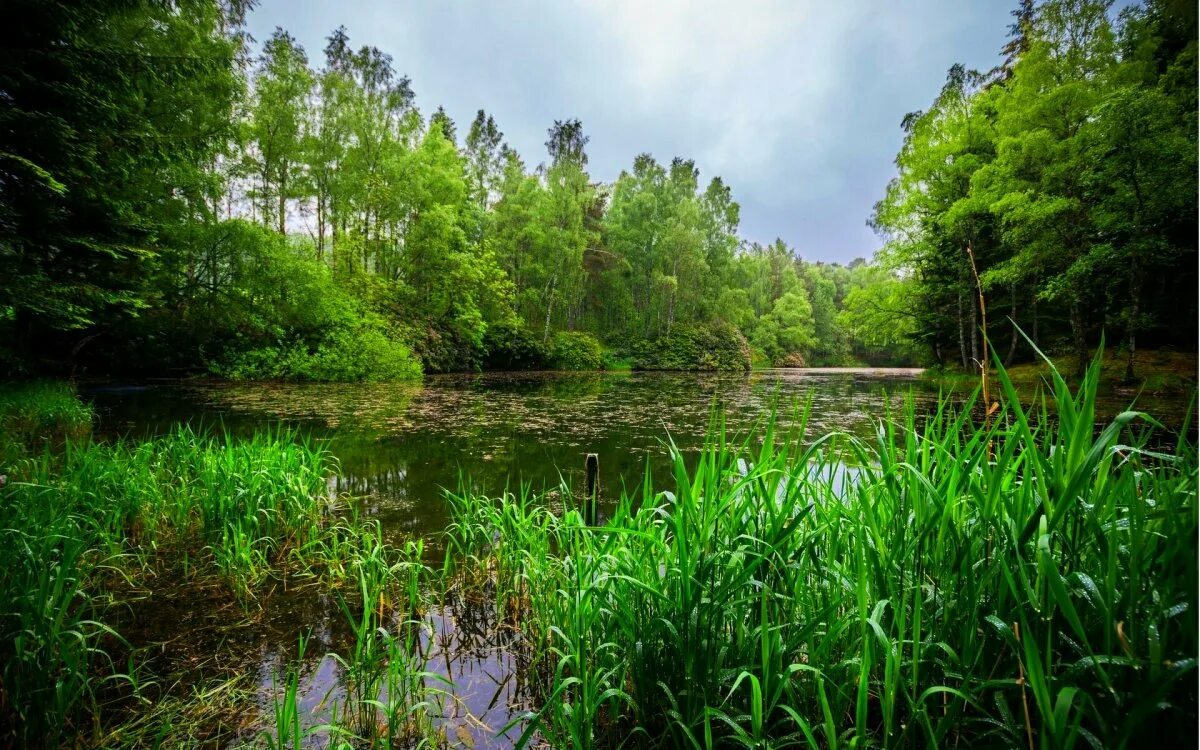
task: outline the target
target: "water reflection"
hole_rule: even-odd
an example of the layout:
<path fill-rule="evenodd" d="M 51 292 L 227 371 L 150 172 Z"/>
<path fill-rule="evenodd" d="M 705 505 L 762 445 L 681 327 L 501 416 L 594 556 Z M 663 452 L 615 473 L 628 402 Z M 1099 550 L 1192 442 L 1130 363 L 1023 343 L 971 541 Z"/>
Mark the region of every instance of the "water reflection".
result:
<path fill-rule="evenodd" d="M 245 384 L 186 382 L 135 389 L 97 390 L 89 393 L 100 411 L 102 432 L 139 436 L 162 431 L 181 421 L 220 423 L 234 432 L 247 432 L 270 423 L 297 424 L 326 445 L 341 464 L 332 488 L 360 498 L 360 510 L 379 519 L 389 531 L 435 535 L 446 523 L 443 493 L 468 477 L 475 488 L 494 495 L 526 484 L 536 489 L 581 483 L 583 458 L 588 451 L 600 454 L 602 498 L 614 502 L 623 487 L 640 484 L 648 464 L 653 474 L 668 479 L 667 435 L 685 452 L 699 448 L 714 406 L 719 405 L 732 432 L 744 433 L 774 405 L 781 407 L 781 426 L 791 426 L 791 406 L 811 402 L 809 438 L 837 429 L 867 437 L 886 409 L 898 409 L 910 390 L 925 403 L 934 398 L 911 371 L 870 370 L 829 373 L 776 369 L 743 376 L 670 373 L 503 373 L 433 376 L 418 384 Z"/>

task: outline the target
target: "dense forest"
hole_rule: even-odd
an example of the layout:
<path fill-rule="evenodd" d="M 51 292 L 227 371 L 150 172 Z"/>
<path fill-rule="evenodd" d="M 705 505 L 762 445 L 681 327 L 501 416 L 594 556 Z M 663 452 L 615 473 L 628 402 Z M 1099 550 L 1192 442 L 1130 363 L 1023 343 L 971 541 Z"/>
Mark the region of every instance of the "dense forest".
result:
<path fill-rule="evenodd" d="M 1193 3 L 1161 0 L 1125 10 L 1114 20 L 1107 1 L 1065 0 L 1019 6 L 1003 65 L 983 74 L 954 66 L 930 110 L 906 116 L 897 176 L 870 220 L 887 242 L 876 262 L 809 263 L 781 240 L 765 246 L 739 238 L 739 206 L 721 178 L 702 179 L 693 160 L 641 155 L 610 185 L 588 175 L 588 138 L 580 121 L 566 118 L 549 127 L 545 154 L 524 158 L 506 144 L 498 123 L 483 110 L 464 128 L 438 107 L 426 116 L 391 56 L 374 47 L 354 48 L 344 27 L 331 32 L 317 62 L 282 28 L 259 44 L 244 32 L 245 0 L 182 0 L 168 3 L 18 3 L 23 19 L 0 53 L 0 85 L 8 104 L 0 115 L 0 360 L 11 373 L 212 373 L 229 377 L 346 380 L 409 377 L 424 371 L 560 367 L 747 368 L 751 365 L 934 364 L 977 367 L 985 333 L 1008 360 L 1031 357 L 1017 326 L 1052 354 L 1074 352 L 1080 363 L 1105 330 L 1131 352 L 1143 344 L 1193 347 L 1196 336 L 1196 10 Z"/>
<path fill-rule="evenodd" d="M 1007 361 L 1030 356 L 1018 327 L 1046 350 L 1069 357 L 1078 372 L 1103 332 L 1124 348 L 1131 378 L 1133 355 L 1142 344 L 1194 350 L 1197 336 L 1197 5 L 1191 1 L 1157 0 L 1124 9 L 1114 23 L 1110 3 L 1100 0 L 1059 0 L 1038 4 L 1024 0 L 1016 10 L 1003 65 L 982 74 L 954 65 L 930 109 L 905 116 L 906 141 L 897 161 L 899 173 L 876 208 L 872 223 L 889 239 L 880 259 L 890 267 L 904 269 L 906 306 L 921 341 L 935 361 L 968 367 L 982 358 L 983 310 L 988 312 L 986 335 Z"/>
<path fill-rule="evenodd" d="M 739 206 L 720 177 L 703 182 L 693 161 L 641 156 L 610 185 L 588 175 L 587 137 L 579 120 L 556 121 L 549 129 L 544 159 L 533 167 L 505 143 L 499 125 L 483 110 L 464 128 L 439 108 L 424 116 L 391 57 L 373 46 L 354 49 L 345 28 L 330 33 L 319 65 L 281 28 L 259 46 L 242 31 L 246 4 L 185 0 L 177 3 L 27 3 L 29 18 L 3 52 L 1 88 L 10 99 L 0 144 L 0 262 L 7 282 L 0 296 L 5 363 L 10 370 L 208 372 L 233 377 L 348 379 L 404 377 L 426 371 L 557 367 L 588 370 L 621 363 L 653 368 L 744 368 L 753 353 L 760 364 L 908 361 L 914 357 L 907 340 L 880 338 L 863 319 L 874 308 L 855 304 L 865 289 L 895 284 L 897 277 L 871 265 L 806 263 L 781 240 L 764 247 L 738 238 Z"/>

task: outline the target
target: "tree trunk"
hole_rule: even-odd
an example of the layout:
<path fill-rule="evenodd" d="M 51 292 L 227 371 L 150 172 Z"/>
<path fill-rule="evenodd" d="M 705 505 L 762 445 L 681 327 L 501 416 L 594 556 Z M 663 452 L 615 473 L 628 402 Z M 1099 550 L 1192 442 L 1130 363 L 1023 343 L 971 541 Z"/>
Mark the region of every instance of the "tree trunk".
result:
<path fill-rule="evenodd" d="M 1076 357 L 1076 365 L 1075 369 L 1076 375 L 1082 377 L 1087 368 L 1087 352 L 1081 308 L 1078 299 L 1073 299 L 1070 306 L 1070 323 L 1072 332 L 1073 346 Z"/>
<path fill-rule="evenodd" d="M 325 212 L 325 203 L 324 194 L 318 189 L 317 198 L 316 216 L 317 228 L 317 241 L 316 254 L 318 262 L 324 262 Z"/>
<path fill-rule="evenodd" d="M 1031 314 L 1032 318 L 1031 337 L 1033 344 L 1040 347 L 1039 340 L 1039 323 L 1037 290 L 1035 285 L 1034 292 L 1031 301 Z"/>
<path fill-rule="evenodd" d="M 544 328 L 543 343 L 547 343 L 551 320 L 557 277 L 557 273 L 552 277 L 548 292 L 547 308 Z"/>
<path fill-rule="evenodd" d="M 278 205 L 278 230 L 281 235 L 286 235 L 286 170 L 280 182 L 279 188 Z"/>
<path fill-rule="evenodd" d="M 958 341 L 962 368 L 965 372 L 969 366 L 965 330 L 965 321 L 963 313 L 963 292 L 961 287 L 958 292 L 957 301 L 957 311 Z"/>
<path fill-rule="evenodd" d="M 980 357 L 979 348 L 979 310 L 976 304 L 970 305 L 970 352 L 971 360 L 976 371 L 979 371 L 984 365 Z"/>
<path fill-rule="evenodd" d="M 1136 259 L 1136 254 L 1131 253 L 1129 284 L 1130 302 L 1130 314 L 1127 322 L 1128 352 L 1124 379 L 1127 384 L 1135 381 L 1134 362 L 1136 350 L 1136 336 L 1140 311 L 1140 300 L 1141 284 Z"/>

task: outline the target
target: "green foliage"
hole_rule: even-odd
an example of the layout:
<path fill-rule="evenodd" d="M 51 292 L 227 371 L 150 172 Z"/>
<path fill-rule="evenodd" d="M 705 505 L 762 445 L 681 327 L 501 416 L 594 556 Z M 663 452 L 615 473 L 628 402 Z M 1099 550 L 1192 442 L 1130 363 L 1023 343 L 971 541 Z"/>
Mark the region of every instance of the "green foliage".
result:
<path fill-rule="evenodd" d="M 995 345 L 1008 333 L 1008 359 L 1015 356 L 1021 344 L 1017 325 L 1046 340 L 1065 339 L 1081 374 L 1089 347 L 1100 335 L 1099 320 L 1118 327 L 1124 334 L 1130 378 L 1138 341 L 1195 347 L 1196 130 L 1195 87 L 1177 88 L 1175 76 L 1186 70 L 1190 80 L 1196 73 L 1196 12 L 1182 4 L 1154 1 L 1128 8 L 1114 21 L 1104 0 L 1049 0 L 1020 7 L 1005 65 L 984 74 L 954 66 L 932 108 L 905 118 L 906 141 L 897 159 L 899 173 L 876 208 L 874 223 L 889 240 L 883 259 L 911 279 L 905 314 L 938 363 L 956 359 L 964 369 L 980 367 L 983 334 Z M 991 311 L 986 332 L 977 310 L 979 294 L 986 295 Z M 1152 295 L 1145 286 L 1151 277 L 1165 280 Z"/>
<path fill-rule="evenodd" d="M 243 83 L 232 67 L 240 42 L 226 31 L 235 24 L 241 3 L 223 4 L 208 0 L 187 0 L 172 5 L 105 1 L 93 3 L 19 1 L 5 10 L 24 21 L 11 32 L 0 55 L 0 90 L 6 92 L 0 139 L 0 271 L 5 281 L 0 292 L 0 337 L 25 363 L 39 356 L 62 362 L 75 343 L 150 306 L 152 294 L 145 286 L 149 269 L 172 230 L 204 214 L 220 187 L 208 171 L 237 128 L 230 111 Z"/>
<path fill-rule="evenodd" d="M 815 343 L 815 325 L 812 313 L 812 307 L 803 286 L 798 285 L 775 300 L 770 312 L 757 322 L 750 341 L 773 363 L 781 364 L 785 360 L 804 351 L 812 349 Z"/>
<path fill-rule="evenodd" d="M 289 434 L 264 436 L 245 443 L 224 445 L 182 428 L 165 438 L 135 445 L 68 442 L 60 459 L 45 455 L 16 463 L 0 492 L 0 538 L 6 575 L 0 576 L 0 625 L 6 712 L 19 743 L 32 745 L 70 735 L 79 710 L 90 705 L 96 689 L 118 669 L 110 654 L 112 630 L 104 624 L 106 606 L 98 588 L 106 570 L 142 571 L 153 564 L 173 565 L 170 560 L 156 561 L 156 548 L 178 544 L 190 548 L 189 558 L 208 561 L 235 593 L 248 596 L 275 560 L 305 543 L 321 523 L 328 458 L 320 451 L 295 442 Z"/>
<path fill-rule="evenodd" d="M 114 695 L 146 711 L 153 701 L 141 693 L 137 652 L 110 626 L 122 609 L 143 607 L 144 589 L 180 584 L 224 588 L 251 609 L 282 583 L 305 581 L 329 587 L 345 608 L 364 612 L 370 636 L 398 617 L 405 623 L 419 608 L 428 574 L 420 541 L 394 548 L 383 541 L 379 524 L 338 520 L 327 486 L 328 473 L 336 469 L 329 455 L 292 432 L 262 432 L 245 439 L 201 434 L 180 426 L 164 436 L 140 443 L 68 440 L 60 453 L 28 453 L 3 467 L 8 473 L 0 490 L 0 652 L 0 683 L 6 700 L 0 707 L 0 737 L 7 746 L 50 747 L 107 732 Z M 431 734 L 423 651 L 417 647 L 417 629 L 384 639 L 385 662 L 365 659 L 361 642 L 343 662 L 365 689 L 368 676 L 375 691 L 353 693 L 331 727 L 305 729 L 304 735 L 346 732 L 336 723 L 362 719 L 354 728 L 386 726 L 388 742 L 413 739 L 417 733 Z M 276 717 L 298 719 L 294 683 L 290 703 L 276 703 Z M 46 401 L 66 399 L 69 388 L 38 386 Z M 300 733 L 298 724 L 284 720 L 290 734 Z"/>
<path fill-rule="evenodd" d="M 7 169 L 0 204 L 8 253 L 0 257 L 8 284 L 0 306 L 0 363 L 15 373 L 41 370 L 185 374 L 205 370 L 237 377 L 384 379 L 413 373 L 401 349 L 383 340 L 401 338 L 428 372 L 553 366 L 556 332 L 583 332 L 601 340 L 659 339 L 676 328 L 732 324 L 776 360 L 786 356 L 840 363 L 853 347 L 836 314 L 845 296 L 836 277 L 844 268 L 807 265 L 782 243 L 746 246 L 738 239 L 739 206 L 719 176 L 702 183 L 694 162 L 679 157 L 663 165 L 644 153 L 611 185 L 600 185 L 588 174 L 587 137 L 579 120 L 558 121 L 548 130 L 547 161 L 531 171 L 505 140 L 494 118 L 480 110 L 460 144 L 455 125 L 441 107 L 422 117 L 408 79 L 396 73 L 391 57 L 375 47 L 354 48 L 342 27 L 329 34 L 320 66 L 287 30 L 275 29 L 255 56 L 242 27 L 247 4 L 189 0 L 173 10 L 102 2 L 81 10 L 46 2 L 18 45 L 34 61 L 14 58 L 3 88 L 13 99 L 8 141 L 0 145 L 0 170 Z M 101 49 L 112 52 L 111 64 L 96 66 L 64 50 Z M 101 152 L 89 139 L 124 144 L 130 131 L 146 135 L 145 142 Z M 514 339 L 513 320 L 541 344 Z M 585 366 L 574 354 L 561 358 L 567 367 Z M 66 219 L 83 217 L 83 231 Z"/>
<path fill-rule="evenodd" d="M 605 370 L 606 360 L 602 345 L 592 335 L 584 332 L 561 331 L 554 335 L 551 345 L 551 359 L 556 369 L 582 371 Z"/>
<path fill-rule="evenodd" d="M 329 331 L 313 350 L 301 342 L 277 347 L 265 347 L 236 353 L 224 364 L 214 366 L 214 373 L 233 379 L 260 379 L 345 382 L 398 380 L 420 378 L 422 371 L 421 364 L 403 343 L 395 338 L 378 319 L 368 318 L 355 328 L 335 328 Z"/>
<path fill-rule="evenodd" d="M 90 432 L 94 415 L 90 406 L 79 400 L 73 386 L 61 381 L 35 381 L 0 385 L 0 440 L 15 447 L 38 447 L 68 438 L 81 438 Z"/>
<path fill-rule="evenodd" d="M 490 370 L 536 370 L 547 369 L 550 364 L 550 355 L 540 338 L 516 321 L 507 321 L 490 325 L 486 333 L 484 345 L 487 352 L 483 365 Z"/>
<path fill-rule="evenodd" d="M 835 433 L 810 439 L 802 424 L 784 436 L 769 422 L 742 439 L 725 434 L 718 417 L 699 456 L 674 451 L 674 490 L 656 493 L 650 481 L 622 498 L 603 525 L 590 528 L 574 507 L 558 515 L 527 494 L 493 500 L 470 493 L 453 496 L 449 539 L 474 584 L 520 616 L 537 698 L 518 747 L 538 736 L 552 747 L 603 747 L 628 742 L 671 747 L 1000 746 L 1135 746 L 1195 727 L 1197 495 L 1194 445 L 1180 437 L 1172 455 L 1153 449 L 1145 416 L 1128 411 L 1106 426 L 1094 420 L 1098 361 L 1075 394 L 1052 372 L 1053 399 L 1026 411 L 1001 371 L 1006 406 L 980 424 L 974 398 L 960 408 L 945 400 L 929 414 L 912 407 L 882 420 L 872 441 Z M 853 454 L 852 467 L 835 456 Z"/>
<path fill-rule="evenodd" d="M 732 325 L 719 321 L 709 325 L 679 325 L 670 332 L 653 341 L 643 342 L 635 346 L 633 368 L 639 370 L 668 370 L 748 372 L 751 365 L 751 350 L 744 336 Z"/>

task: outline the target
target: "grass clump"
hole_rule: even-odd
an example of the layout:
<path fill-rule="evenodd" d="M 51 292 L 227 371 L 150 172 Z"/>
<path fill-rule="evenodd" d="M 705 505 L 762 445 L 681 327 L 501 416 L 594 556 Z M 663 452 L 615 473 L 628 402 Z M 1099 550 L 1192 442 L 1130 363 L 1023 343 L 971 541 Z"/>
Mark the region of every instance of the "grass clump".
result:
<path fill-rule="evenodd" d="M 13 458 L 15 449 L 25 446 L 42 445 L 85 436 L 90 432 L 93 416 L 92 408 L 78 399 L 74 387 L 66 381 L 33 381 L 0 385 L 0 442 L 10 443 L 8 456 Z"/>
<path fill-rule="evenodd" d="M 1052 370 L 1054 400 L 1027 411 L 1001 369 L 1004 406 L 985 419 L 973 419 L 974 399 L 958 409 L 945 400 L 931 415 L 909 409 L 883 419 L 873 441 L 835 434 L 808 441 L 802 429 L 778 436 L 769 421 L 757 435 L 733 440 L 717 422 L 695 463 L 675 450 L 674 490 L 655 494 L 648 479 L 640 491 L 625 495 L 605 525 L 589 528 L 575 510 L 557 516 L 527 496 L 497 502 L 469 493 L 451 498 L 455 522 L 447 533 L 466 570 L 519 624 L 530 665 L 526 676 L 542 707 L 528 718 L 523 745 L 538 733 L 554 747 L 612 747 L 630 743 L 670 747 L 1004 746 L 1011 747 L 1135 746 L 1196 728 L 1197 463 L 1194 445 L 1180 437 L 1169 452 L 1151 449 L 1151 419 L 1129 411 L 1102 425 L 1095 416 L 1098 360 L 1075 392 Z M 852 468 L 833 458 L 845 450 L 857 457 Z"/>
<path fill-rule="evenodd" d="M 325 584 L 340 594 L 345 606 L 376 612 L 379 618 L 401 611 L 410 619 L 421 598 L 421 547 L 397 550 L 383 543 L 378 524 L 337 517 L 336 499 L 327 490 L 327 477 L 335 468 L 331 456 L 288 430 L 266 431 L 246 439 L 206 435 L 181 426 L 168 435 L 141 443 L 68 441 L 60 452 L 45 450 L 14 462 L 0 494 L 0 684 L 4 700 L 0 704 L 0 744 L 43 747 L 104 730 L 101 692 L 137 693 L 142 676 L 129 656 L 137 652 L 110 626 L 125 593 L 146 587 L 215 580 L 246 607 L 266 595 L 282 577 L 293 587 L 306 581 Z M 405 674 L 398 659 L 395 680 Z"/>

